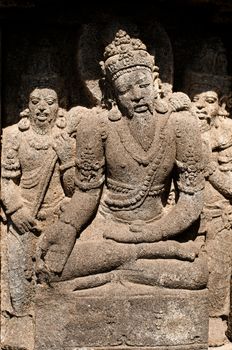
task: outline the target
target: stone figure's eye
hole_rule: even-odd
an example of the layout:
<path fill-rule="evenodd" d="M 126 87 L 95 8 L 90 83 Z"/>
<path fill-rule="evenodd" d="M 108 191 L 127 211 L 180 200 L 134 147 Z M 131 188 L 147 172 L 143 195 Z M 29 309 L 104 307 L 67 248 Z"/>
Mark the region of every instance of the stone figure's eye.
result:
<path fill-rule="evenodd" d="M 151 84 L 149 83 L 146 83 L 138 85 L 141 87 L 139 88 L 145 88 L 149 86 Z"/>
<path fill-rule="evenodd" d="M 50 105 L 54 104 L 54 100 L 47 100 L 48 105 Z"/>
<path fill-rule="evenodd" d="M 37 99 L 33 99 L 31 100 L 32 104 L 36 105 L 37 103 L 38 105 L 39 100 Z"/>
<path fill-rule="evenodd" d="M 198 96 L 194 96 L 192 100 L 192 102 L 196 102 L 200 99 L 199 98 Z"/>
<path fill-rule="evenodd" d="M 123 95 L 127 92 L 125 90 L 118 90 L 118 95 Z"/>
<path fill-rule="evenodd" d="M 119 89 L 118 90 L 118 94 L 121 95 L 125 95 L 130 89 L 131 88 L 123 87 Z"/>
<path fill-rule="evenodd" d="M 206 98 L 206 102 L 209 103 L 215 103 L 217 99 L 215 98 Z"/>

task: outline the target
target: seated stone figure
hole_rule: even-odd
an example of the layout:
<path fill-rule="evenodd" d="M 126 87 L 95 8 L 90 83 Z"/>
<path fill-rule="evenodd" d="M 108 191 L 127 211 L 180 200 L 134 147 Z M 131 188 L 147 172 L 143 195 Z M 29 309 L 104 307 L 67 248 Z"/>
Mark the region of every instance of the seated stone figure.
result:
<path fill-rule="evenodd" d="M 111 44 L 105 48 L 103 67 L 106 90 L 109 98 L 105 108 L 97 108 L 81 113 L 76 135 L 76 156 L 75 193 L 57 223 L 47 229 L 40 244 L 38 264 L 38 276 L 40 280 L 49 276 L 51 282 L 70 280 L 76 280 L 75 290 L 92 288 L 116 281 L 144 286 L 161 286 L 177 289 L 203 289 L 207 282 L 207 269 L 196 236 L 194 225 L 202 210 L 202 195 L 204 184 L 204 178 L 202 174 L 201 141 L 197 120 L 188 110 L 188 96 L 179 93 L 173 94 L 168 101 L 161 100 L 156 86 L 157 72 L 154 62 L 154 57 L 148 53 L 144 44 L 138 39 L 133 39 L 125 32 L 120 30 Z M 174 180 L 178 194 L 178 200 L 171 210 L 167 210 L 166 206 L 172 180 Z"/>

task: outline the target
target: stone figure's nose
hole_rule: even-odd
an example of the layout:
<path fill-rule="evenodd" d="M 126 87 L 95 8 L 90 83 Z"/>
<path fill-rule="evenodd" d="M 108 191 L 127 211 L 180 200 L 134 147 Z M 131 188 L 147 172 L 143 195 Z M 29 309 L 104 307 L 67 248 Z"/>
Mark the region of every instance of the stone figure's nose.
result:
<path fill-rule="evenodd" d="M 196 107 L 200 110 L 204 108 L 204 103 L 203 105 L 202 101 L 199 101 L 196 103 Z"/>
<path fill-rule="evenodd" d="M 142 96 L 138 94 L 134 94 L 134 95 L 132 99 L 133 102 L 139 102 L 142 98 Z"/>
<path fill-rule="evenodd" d="M 135 102 L 137 102 L 141 100 L 142 98 L 142 96 L 140 88 L 136 86 L 135 85 L 133 89 L 133 93 L 132 97 L 133 96 L 132 100 Z"/>
<path fill-rule="evenodd" d="M 42 112 L 46 109 L 46 105 L 42 102 L 41 101 L 38 107 L 38 109 Z"/>

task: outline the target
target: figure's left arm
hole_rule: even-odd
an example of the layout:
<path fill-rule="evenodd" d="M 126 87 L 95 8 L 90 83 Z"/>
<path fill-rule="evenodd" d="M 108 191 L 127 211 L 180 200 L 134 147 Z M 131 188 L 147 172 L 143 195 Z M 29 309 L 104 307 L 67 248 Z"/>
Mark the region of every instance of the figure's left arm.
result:
<path fill-rule="evenodd" d="M 203 165 L 202 144 L 200 132 L 196 118 L 190 113 L 186 111 L 174 113 L 171 117 L 175 125 L 176 137 L 176 179 L 179 196 L 177 203 L 170 212 L 162 217 L 158 222 L 158 229 L 157 234 L 154 232 L 154 240 L 167 239 L 184 231 L 194 223 L 198 218 L 201 212 L 203 205 L 203 196 L 204 182 Z"/>

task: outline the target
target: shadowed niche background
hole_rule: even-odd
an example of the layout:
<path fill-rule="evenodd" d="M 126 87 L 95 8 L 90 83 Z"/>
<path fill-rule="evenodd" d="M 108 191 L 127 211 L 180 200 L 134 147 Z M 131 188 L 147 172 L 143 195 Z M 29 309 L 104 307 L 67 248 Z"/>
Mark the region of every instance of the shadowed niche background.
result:
<path fill-rule="evenodd" d="M 228 73 L 232 75 L 232 52 L 229 35 L 232 22 L 232 3 L 227 0 L 199 0 L 180 0 L 170 1 L 160 0 L 151 5 L 146 1 L 137 6 L 126 5 L 122 2 L 113 2 L 107 7 L 99 2 L 92 4 L 85 3 L 77 4 L 68 0 L 49 1 L 41 0 L 0 0 L 0 11 L 2 46 L 1 58 L 2 78 L 1 96 L 2 100 L 2 127 L 14 124 L 19 120 L 19 114 L 27 105 L 29 92 L 35 87 L 42 84 L 54 88 L 57 92 L 60 99 L 60 105 L 68 109 L 78 104 L 91 107 L 92 103 L 88 96 L 81 80 L 77 62 L 78 52 L 78 44 L 82 30 L 82 26 L 87 23 L 99 23 L 103 25 L 114 20 L 129 21 L 138 26 L 141 35 L 145 40 L 148 47 L 155 46 L 154 38 L 150 37 L 149 29 L 155 21 L 160 22 L 170 38 L 174 56 L 173 67 L 174 73 L 173 78 L 174 90 L 182 90 L 184 73 L 186 66 L 191 65 L 194 50 L 199 44 L 199 38 L 203 39 L 213 35 L 220 37 L 227 51 L 228 63 Z"/>

